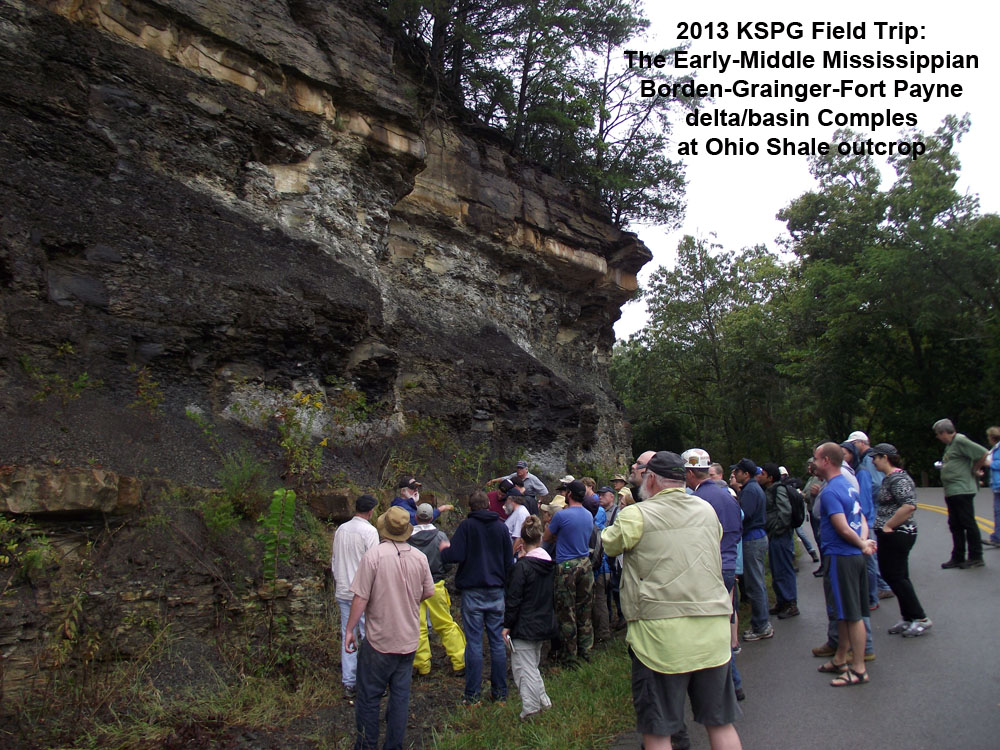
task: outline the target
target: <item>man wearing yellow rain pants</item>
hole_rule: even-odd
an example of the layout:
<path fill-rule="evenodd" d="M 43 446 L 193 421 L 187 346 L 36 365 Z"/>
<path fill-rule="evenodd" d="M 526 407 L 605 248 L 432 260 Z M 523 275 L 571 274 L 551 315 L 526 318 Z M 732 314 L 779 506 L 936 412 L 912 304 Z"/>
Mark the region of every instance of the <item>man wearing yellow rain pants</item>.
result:
<path fill-rule="evenodd" d="M 444 584 L 445 569 L 440 557 L 440 543 L 447 540 L 447 535 L 433 525 L 433 507 L 426 502 L 418 506 L 416 516 L 417 523 L 409 540 L 410 545 L 420 550 L 427 556 L 435 586 L 435 595 L 421 603 L 419 619 L 420 637 L 414 660 L 414 670 L 419 676 L 430 673 L 431 661 L 427 622 L 429 612 L 431 624 L 440 637 L 456 674 L 464 674 L 465 662 L 464 655 L 466 644 L 464 633 L 452 616 L 450 608 L 450 597 Z"/>

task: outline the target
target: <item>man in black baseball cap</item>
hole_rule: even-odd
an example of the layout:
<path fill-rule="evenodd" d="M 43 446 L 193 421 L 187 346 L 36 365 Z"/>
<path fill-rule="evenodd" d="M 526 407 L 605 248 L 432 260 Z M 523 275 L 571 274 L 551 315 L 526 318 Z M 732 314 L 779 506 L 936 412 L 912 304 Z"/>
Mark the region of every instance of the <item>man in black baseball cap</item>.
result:
<path fill-rule="evenodd" d="M 401 507 L 409 513 L 411 525 L 417 525 L 417 504 L 419 500 L 419 492 L 422 484 L 411 476 L 403 476 L 397 484 L 398 491 L 396 496 L 389 507 Z M 436 521 L 443 512 L 448 512 L 454 508 L 449 504 L 434 508 L 432 520 Z"/>
<path fill-rule="evenodd" d="M 743 634 L 744 641 L 754 641 L 774 637 L 773 627 L 769 620 L 768 601 L 765 585 L 764 568 L 768 545 L 765 527 L 766 515 L 766 496 L 757 479 L 757 466 L 750 458 L 743 458 L 732 467 L 734 476 L 741 489 L 737 499 L 744 513 L 743 528 L 744 580 L 747 596 L 751 602 L 751 625 Z"/>

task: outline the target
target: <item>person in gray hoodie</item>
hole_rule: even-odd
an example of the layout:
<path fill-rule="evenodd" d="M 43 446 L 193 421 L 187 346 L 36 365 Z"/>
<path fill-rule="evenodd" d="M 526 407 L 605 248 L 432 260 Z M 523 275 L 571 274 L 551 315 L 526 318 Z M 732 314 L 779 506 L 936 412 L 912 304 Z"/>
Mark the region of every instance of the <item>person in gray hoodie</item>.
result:
<path fill-rule="evenodd" d="M 440 545 L 448 541 L 448 535 L 433 525 L 434 509 L 429 503 L 422 503 L 416 508 L 415 519 L 417 523 L 409 540 L 409 544 L 424 553 L 427 557 L 435 588 L 435 595 L 421 602 L 419 617 L 419 642 L 414 661 L 414 670 L 419 675 L 429 675 L 431 664 L 427 619 L 429 614 L 432 627 L 441 639 L 456 675 L 464 675 L 466 642 L 463 632 L 452 617 L 450 597 L 445 585 L 447 569 L 441 559 Z"/>

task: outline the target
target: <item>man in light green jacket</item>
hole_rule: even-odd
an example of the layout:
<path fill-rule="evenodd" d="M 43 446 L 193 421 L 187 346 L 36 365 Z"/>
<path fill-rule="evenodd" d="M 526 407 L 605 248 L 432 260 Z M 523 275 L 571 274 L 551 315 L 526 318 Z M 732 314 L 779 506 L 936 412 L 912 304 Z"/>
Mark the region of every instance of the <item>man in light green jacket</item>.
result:
<path fill-rule="evenodd" d="M 723 530 L 711 505 L 684 490 L 684 463 L 678 454 L 661 450 L 646 461 L 640 492 L 641 502 L 624 508 L 602 536 L 605 552 L 612 556 L 624 553 L 621 590 L 622 610 L 628 622 L 627 640 L 632 658 L 632 687 L 638 727 L 647 750 L 670 749 L 670 736 L 684 728 L 685 696 L 690 694 L 694 719 L 706 726 L 712 750 L 730 750 L 742 747 L 733 722 L 742 716 L 735 697 L 730 664 L 730 626 L 731 602 L 723 581 L 719 547 Z"/>

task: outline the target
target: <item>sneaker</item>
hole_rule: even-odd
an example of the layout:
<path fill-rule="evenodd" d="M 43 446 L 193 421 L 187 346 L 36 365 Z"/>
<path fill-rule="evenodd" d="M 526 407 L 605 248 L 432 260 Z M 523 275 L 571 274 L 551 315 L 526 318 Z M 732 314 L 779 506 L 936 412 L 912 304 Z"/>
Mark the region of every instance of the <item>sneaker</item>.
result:
<path fill-rule="evenodd" d="M 811 558 L 814 563 L 818 563 L 820 560 L 819 556 L 815 550 L 814 550 L 810 552 L 810 554 Z"/>
<path fill-rule="evenodd" d="M 939 566 L 943 569 L 949 569 L 958 568 L 963 567 L 964 561 L 960 561 L 951 559 L 943 563 Z"/>
<path fill-rule="evenodd" d="M 758 632 L 751 629 L 744 632 L 743 637 L 743 641 L 755 641 L 770 638 L 774 636 L 773 627 L 769 622 L 762 631 Z"/>
<path fill-rule="evenodd" d="M 779 619 L 785 619 L 800 615 L 800 612 L 795 603 L 791 603 L 782 611 L 777 614 Z"/>
<path fill-rule="evenodd" d="M 876 601 L 870 604 L 869 607 L 870 611 L 875 611 L 875 610 L 879 609 L 880 605 L 878 601 L 876 599 Z"/>
<path fill-rule="evenodd" d="M 769 609 L 769 615 L 776 615 L 783 610 L 789 605 L 785 604 L 777 605 Z"/>
<path fill-rule="evenodd" d="M 738 702 L 745 700 L 746 696 L 745 691 L 741 688 L 735 690 L 735 697 Z"/>
<path fill-rule="evenodd" d="M 343 695 L 346 700 L 353 701 L 356 696 L 356 688 L 353 686 L 346 686 L 345 684 L 343 691 Z"/>
<path fill-rule="evenodd" d="M 992 547 L 1000 547 L 1000 539 L 995 539 L 991 537 L 982 540 L 982 544 Z"/>
<path fill-rule="evenodd" d="M 812 649 L 812 653 L 815 657 L 826 658 L 834 656 L 837 649 L 828 643 L 824 643 L 823 645 Z"/>
<path fill-rule="evenodd" d="M 977 558 L 973 559 L 970 559 L 960 564 L 961 569 L 968 569 L 973 568 L 984 567 L 984 562 L 982 558 Z"/>
<path fill-rule="evenodd" d="M 887 589 L 880 589 L 878 592 L 878 599 L 887 599 L 894 598 L 895 594 L 891 590 Z"/>
<path fill-rule="evenodd" d="M 452 669 L 452 676 L 458 678 L 464 678 L 466 673 L 465 667 L 456 670 Z"/>
<path fill-rule="evenodd" d="M 467 696 L 463 696 L 463 697 L 461 706 L 465 707 L 473 707 L 481 705 L 482 701 L 481 696 Z"/>
<path fill-rule="evenodd" d="M 915 637 L 923 635 L 932 627 L 933 623 L 928 617 L 922 620 L 914 620 L 911 624 L 909 628 L 901 634 L 905 637 Z"/>
<path fill-rule="evenodd" d="M 812 572 L 814 573 L 811 574 L 815 577 L 822 577 L 823 575 L 823 571 L 822 567 Z"/>
<path fill-rule="evenodd" d="M 911 625 L 911 621 L 901 620 L 887 630 L 888 634 L 898 634 L 902 633 L 908 629 Z"/>
<path fill-rule="evenodd" d="M 866 652 L 864 655 L 864 661 L 869 662 L 876 660 L 876 654 L 873 652 Z M 848 659 L 851 660 L 853 659 L 853 650 L 849 648 L 848 653 Z"/>

